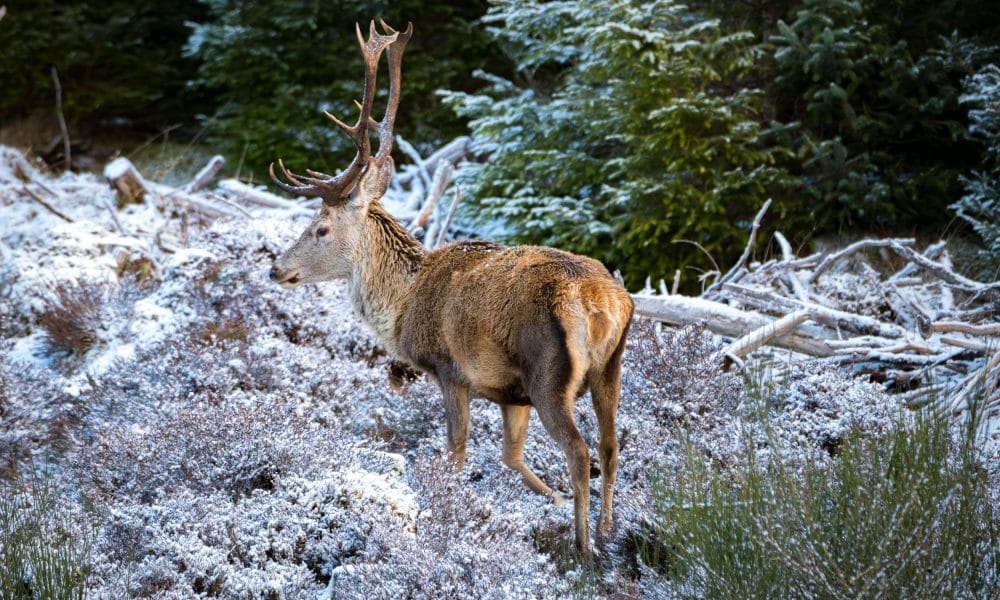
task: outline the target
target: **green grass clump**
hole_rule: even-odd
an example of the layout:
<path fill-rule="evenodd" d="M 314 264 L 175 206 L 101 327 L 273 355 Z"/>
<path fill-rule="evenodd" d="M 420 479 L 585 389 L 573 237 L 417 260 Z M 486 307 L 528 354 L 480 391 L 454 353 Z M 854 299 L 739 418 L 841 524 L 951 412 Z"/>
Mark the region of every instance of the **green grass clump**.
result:
<path fill-rule="evenodd" d="M 831 459 L 793 463 L 778 452 L 760 453 L 747 441 L 748 463 L 736 472 L 721 472 L 691 443 L 681 468 L 659 479 L 656 488 L 659 521 L 658 546 L 668 557 L 653 557 L 683 593 L 711 598 L 1000 598 L 1000 517 L 990 502 L 986 472 L 978 458 L 973 427 L 956 440 L 944 418 L 901 414 L 890 434 L 875 439 L 855 432 L 847 437 Z"/>
<path fill-rule="evenodd" d="M 63 600 L 83 599 L 88 570 L 89 541 L 59 508 L 54 491 L 49 481 L 32 482 L 25 486 L 16 486 L 10 483 L 0 483 L 0 600 Z"/>

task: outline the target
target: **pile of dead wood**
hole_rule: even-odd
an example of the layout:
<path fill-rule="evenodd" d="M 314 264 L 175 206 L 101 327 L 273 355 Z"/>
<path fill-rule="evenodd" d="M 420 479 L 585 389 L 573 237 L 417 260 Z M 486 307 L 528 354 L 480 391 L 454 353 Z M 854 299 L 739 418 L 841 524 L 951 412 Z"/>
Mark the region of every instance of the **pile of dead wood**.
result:
<path fill-rule="evenodd" d="M 750 262 L 760 222 L 770 202 L 756 216 L 747 246 L 740 260 L 728 271 L 707 274 L 701 297 L 678 296 L 676 282 L 672 291 L 661 281 L 657 290 L 650 287 L 634 296 L 637 314 L 673 324 L 704 323 L 710 331 L 733 339 L 719 355 L 722 362 L 743 366 L 744 359 L 767 344 L 848 367 L 885 383 L 890 390 L 904 393 L 910 406 L 939 401 L 954 414 L 964 411 L 978 398 L 988 410 L 1000 411 L 1000 282 L 979 282 L 962 275 L 953 268 L 945 242 L 937 242 L 919 251 L 913 239 L 863 239 L 837 251 L 797 257 L 781 232 L 774 234 L 782 255 L 763 262 Z"/>
<path fill-rule="evenodd" d="M 206 225 L 219 218 L 246 218 L 272 211 L 280 211 L 289 216 L 316 214 L 320 199 L 291 199 L 271 193 L 264 187 L 229 177 L 215 181 L 225 162 L 222 156 L 214 156 L 192 179 L 183 185 L 174 186 L 147 179 L 127 157 L 115 158 L 104 167 L 103 174 L 110 187 L 116 190 L 116 198 L 93 198 L 109 217 L 110 245 L 132 248 L 155 248 L 167 255 L 187 246 L 189 230 Z M 409 144 L 397 137 L 397 142 L 413 163 L 400 166 L 381 203 L 429 248 L 437 247 L 459 229 L 451 223 L 460 197 L 456 186 L 450 186 L 455 167 L 468 154 L 469 138 L 461 137 L 440 148 L 425 159 Z M 28 199 L 61 220 L 71 223 L 75 221 L 71 206 L 76 202 L 57 186 L 51 184 L 44 165 L 29 160 L 22 154 L 12 149 L 3 149 L 0 159 L 10 164 L 15 192 Z M 155 206 L 164 217 L 138 229 L 126 231 L 119 219 L 119 211 L 129 205 L 141 203 Z M 158 267 L 155 252 L 145 252 L 143 258 Z M 441 199 L 447 199 L 448 210 Z"/>

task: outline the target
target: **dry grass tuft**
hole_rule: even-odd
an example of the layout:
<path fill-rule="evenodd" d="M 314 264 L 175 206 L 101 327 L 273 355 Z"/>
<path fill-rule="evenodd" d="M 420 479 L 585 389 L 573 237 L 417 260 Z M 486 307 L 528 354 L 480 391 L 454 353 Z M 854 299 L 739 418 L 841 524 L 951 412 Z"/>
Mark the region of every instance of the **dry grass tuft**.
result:
<path fill-rule="evenodd" d="M 92 283 L 70 282 L 61 282 L 51 287 L 51 295 L 37 321 L 43 332 L 44 353 L 48 355 L 82 355 L 99 340 L 98 332 L 101 327 L 103 309 L 108 300 L 108 294 L 103 286 Z"/>

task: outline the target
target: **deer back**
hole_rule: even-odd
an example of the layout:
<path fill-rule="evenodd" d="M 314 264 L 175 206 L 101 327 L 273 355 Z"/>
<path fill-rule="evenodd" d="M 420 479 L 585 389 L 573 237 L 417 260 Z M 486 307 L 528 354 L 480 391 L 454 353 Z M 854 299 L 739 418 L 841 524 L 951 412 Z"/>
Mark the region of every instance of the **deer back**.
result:
<path fill-rule="evenodd" d="M 614 351 L 632 314 L 632 300 L 600 262 L 551 248 L 528 246 L 508 247 L 488 242 L 474 241 L 453 244 L 427 254 L 403 303 L 395 334 L 401 354 L 416 366 L 431 373 L 440 368 L 454 366 L 474 389 L 492 398 L 491 392 L 519 386 L 523 366 L 539 354 L 538 344 L 563 343 L 568 349 L 572 364 L 566 367 L 583 373 L 592 365 L 603 365 Z"/>

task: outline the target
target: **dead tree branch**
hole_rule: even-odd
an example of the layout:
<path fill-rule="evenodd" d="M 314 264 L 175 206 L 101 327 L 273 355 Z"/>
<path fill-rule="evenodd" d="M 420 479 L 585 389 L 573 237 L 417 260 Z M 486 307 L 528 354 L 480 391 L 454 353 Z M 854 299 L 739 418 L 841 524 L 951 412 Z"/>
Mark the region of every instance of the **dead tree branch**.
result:
<path fill-rule="evenodd" d="M 710 285 L 706 292 L 707 293 L 711 292 L 732 279 L 744 266 L 747 262 L 755 244 L 756 236 L 760 226 L 762 219 L 772 202 L 769 198 L 757 213 L 752 224 L 748 241 L 742 254 L 734 266 L 717 280 Z"/>
<path fill-rule="evenodd" d="M 53 80 L 55 91 L 55 98 L 56 114 L 63 139 L 64 155 L 64 170 L 69 171 L 72 165 L 71 152 L 71 143 L 68 130 L 63 112 L 62 101 L 62 90 L 56 67 L 52 65 L 51 70 L 51 75 Z"/>
<path fill-rule="evenodd" d="M 73 223 L 75 221 L 49 204 L 38 194 L 25 185 L 21 188 L 26 194 L 45 209 L 59 218 L 69 223 Z"/>

